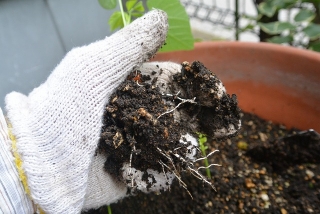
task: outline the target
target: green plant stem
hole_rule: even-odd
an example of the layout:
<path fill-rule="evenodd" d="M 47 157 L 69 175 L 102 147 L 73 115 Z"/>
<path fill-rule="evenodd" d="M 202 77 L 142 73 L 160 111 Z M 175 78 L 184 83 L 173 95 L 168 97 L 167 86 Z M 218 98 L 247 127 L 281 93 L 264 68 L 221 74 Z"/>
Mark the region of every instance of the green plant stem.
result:
<path fill-rule="evenodd" d="M 209 168 L 206 168 L 206 173 L 208 178 L 211 179 L 211 175 L 210 170 Z M 205 158 L 204 161 L 205 166 L 208 167 L 209 165 L 208 160 L 209 159 Z M 206 157 L 206 153 L 204 148 L 201 149 L 202 153 L 203 156 Z"/>
<path fill-rule="evenodd" d="M 109 205 L 107 206 L 108 214 L 112 214 L 111 206 Z"/>
<path fill-rule="evenodd" d="M 127 26 L 127 25 L 124 13 L 122 2 L 122 0 L 118 0 L 120 9 L 121 11 L 123 21 L 124 27 Z"/>
<path fill-rule="evenodd" d="M 207 143 L 207 139 L 206 135 L 203 134 L 199 132 L 197 132 L 198 136 L 198 140 L 200 149 L 202 153 L 202 156 L 205 157 L 207 156 L 206 152 L 207 146 L 205 146 L 206 141 Z M 207 167 L 206 169 L 206 173 L 208 178 L 211 179 L 211 175 L 210 170 L 208 167 L 209 165 L 208 160 L 206 157 L 204 160 L 205 167 Z"/>

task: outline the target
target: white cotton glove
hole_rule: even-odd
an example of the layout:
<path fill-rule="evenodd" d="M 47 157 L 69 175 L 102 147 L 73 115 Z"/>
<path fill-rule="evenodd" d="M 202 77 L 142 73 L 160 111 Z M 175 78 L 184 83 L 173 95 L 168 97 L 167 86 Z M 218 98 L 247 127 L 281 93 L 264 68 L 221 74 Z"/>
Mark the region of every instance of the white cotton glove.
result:
<path fill-rule="evenodd" d="M 90 168 L 100 135 L 104 108 L 112 92 L 126 77 L 129 72 L 138 67 L 156 53 L 165 40 L 168 26 L 166 14 L 162 11 L 154 10 L 135 21 L 128 26 L 107 38 L 89 45 L 71 50 L 54 70 L 45 83 L 32 91 L 28 96 L 15 92 L 6 95 L 6 103 L 7 115 L 13 127 L 12 133 L 16 136 L 18 152 L 23 162 L 22 166 L 25 173 L 33 201 L 47 213 L 79 213 L 85 204 L 88 208 L 92 207 L 94 196 L 86 194 L 88 183 L 88 175 L 90 170 L 89 187 L 96 186 L 102 182 L 106 182 L 109 197 L 103 196 L 106 203 L 110 203 L 124 196 L 125 192 L 122 185 L 114 182 L 111 178 L 106 175 L 103 180 L 99 180 L 101 174 L 106 174 L 99 169 Z M 99 159 L 95 159 L 94 164 L 99 164 Z"/>

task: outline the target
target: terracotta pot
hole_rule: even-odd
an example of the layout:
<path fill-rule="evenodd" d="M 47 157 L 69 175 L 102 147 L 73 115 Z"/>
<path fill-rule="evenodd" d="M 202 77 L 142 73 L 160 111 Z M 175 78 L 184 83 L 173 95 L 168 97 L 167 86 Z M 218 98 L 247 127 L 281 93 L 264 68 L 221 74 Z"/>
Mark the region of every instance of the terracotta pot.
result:
<path fill-rule="evenodd" d="M 286 125 L 288 128 L 295 127 L 303 130 L 312 128 L 320 133 L 320 54 L 315 52 L 277 45 L 265 43 L 223 42 L 202 42 L 196 44 L 194 50 L 190 51 L 182 51 L 166 53 L 160 53 L 155 57 L 154 61 L 172 61 L 180 63 L 184 61 L 192 62 L 196 60 L 200 61 L 220 78 L 226 87 L 228 93 L 238 95 L 239 105 L 242 110 L 253 113 L 265 119 Z"/>

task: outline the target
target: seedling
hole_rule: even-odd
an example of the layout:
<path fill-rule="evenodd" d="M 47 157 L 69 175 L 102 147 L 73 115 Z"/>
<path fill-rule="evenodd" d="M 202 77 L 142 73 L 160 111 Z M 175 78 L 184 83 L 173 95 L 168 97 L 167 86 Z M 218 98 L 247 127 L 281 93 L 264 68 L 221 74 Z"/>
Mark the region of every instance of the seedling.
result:
<path fill-rule="evenodd" d="M 147 0 L 147 9 L 151 10 L 155 8 L 160 9 L 166 12 L 168 16 L 169 28 L 166 41 L 166 45 L 162 47 L 160 51 L 188 50 L 193 49 L 194 45 L 194 39 L 192 35 L 188 16 L 184 8 L 181 4 L 179 0 Z M 133 20 L 141 16 L 145 13 L 146 9 L 143 5 L 142 1 L 134 0 L 127 0 L 125 3 L 125 8 L 124 8 L 121 0 L 118 0 L 119 7 L 120 11 L 115 11 L 111 16 L 109 20 L 110 29 L 115 30 L 119 28 L 122 28 L 127 25 Z M 109 10 L 117 8 L 117 0 L 99 0 L 100 5 L 104 8 Z"/>
<path fill-rule="evenodd" d="M 197 133 L 198 137 L 199 147 L 201 151 L 203 157 L 206 157 L 204 158 L 204 162 L 206 169 L 206 173 L 208 178 L 211 179 L 211 175 L 209 167 L 208 158 L 207 160 L 206 150 L 209 148 L 205 145 L 207 141 L 207 138 L 205 134 L 198 132 Z"/>

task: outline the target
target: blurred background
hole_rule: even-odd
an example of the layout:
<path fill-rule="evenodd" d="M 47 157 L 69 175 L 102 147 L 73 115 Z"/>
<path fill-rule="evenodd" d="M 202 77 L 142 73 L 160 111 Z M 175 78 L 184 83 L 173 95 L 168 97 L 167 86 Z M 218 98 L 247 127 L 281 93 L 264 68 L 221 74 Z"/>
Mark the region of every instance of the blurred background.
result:
<path fill-rule="evenodd" d="M 111 34 L 108 19 L 115 10 L 106 10 L 102 8 L 97 0 L 0 0 L 0 107 L 4 109 L 4 96 L 11 91 L 16 91 L 26 94 L 46 80 L 47 77 L 68 51 L 75 47 L 88 44 Z M 181 0 L 190 18 L 191 26 L 195 41 L 208 40 L 235 40 L 256 42 L 269 40 L 271 35 L 261 30 L 257 20 L 267 23 L 275 21 L 292 22 L 301 9 L 307 8 L 314 12 L 313 22 L 319 22 L 319 0 L 305 1 L 290 1 L 296 3 L 290 5 L 286 8 L 277 8 L 266 16 L 258 10 L 259 4 L 263 3 L 263 0 Z M 300 47 L 309 42 L 305 35 L 297 32 L 288 44 Z M 274 34 L 283 34 L 278 32 L 270 32 Z M 303 28 L 303 23 L 297 27 Z"/>

